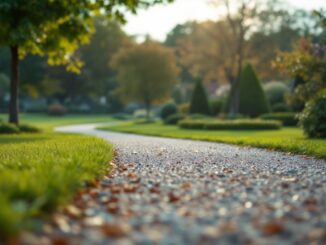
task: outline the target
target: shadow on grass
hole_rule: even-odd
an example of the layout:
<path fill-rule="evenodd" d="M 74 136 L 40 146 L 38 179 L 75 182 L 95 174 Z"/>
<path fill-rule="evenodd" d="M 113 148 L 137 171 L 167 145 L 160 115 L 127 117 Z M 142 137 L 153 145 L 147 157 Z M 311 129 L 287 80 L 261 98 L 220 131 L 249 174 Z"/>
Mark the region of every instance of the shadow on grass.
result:
<path fill-rule="evenodd" d="M 29 136 L 5 135 L 0 135 L 0 145 L 3 144 L 11 144 L 16 143 L 14 144 L 24 143 L 35 142 L 40 141 L 47 140 L 51 137 L 39 136 Z"/>

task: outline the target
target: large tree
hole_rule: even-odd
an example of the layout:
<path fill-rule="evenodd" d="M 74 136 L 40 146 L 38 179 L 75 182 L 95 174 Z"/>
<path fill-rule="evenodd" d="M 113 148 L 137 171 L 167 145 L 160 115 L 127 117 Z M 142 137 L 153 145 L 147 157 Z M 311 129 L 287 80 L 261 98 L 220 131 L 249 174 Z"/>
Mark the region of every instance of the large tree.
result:
<path fill-rule="evenodd" d="M 19 60 L 25 55 L 29 53 L 35 54 L 43 56 L 47 56 L 49 64 L 54 65 L 62 64 L 67 66 L 68 70 L 77 72 L 83 63 L 74 54 L 79 46 L 88 42 L 90 37 L 93 32 L 93 17 L 102 14 L 106 16 L 115 18 L 120 21 L 124 21 L 124 13 L 128 10 L 135 13 L 138 8 L 160 2 L 170 2 L 173 0 L 149 0 L 145 1 L 115 0 L 107 1 L 101 0 L 97 1 L 89 0 L 40 0 L 36 1 L 14 0 L 2 0 L 0 3 L 0 46 L 6 46 L 10 48 L 11 56 L 11 72 L 9 118 L 9 122 L 19 124 L 18 115 L 19 70 Z"/>
<path fill-rule="evenodd" d="M 151 107 L 154 102 L 159 102 L 166 98 L 166 96 L 170 95 L 177 80 L 178 71 L 173 50 L 153 41 L 147 41 L 142 44 L 129 46 L 120 50 L 113 59 L 112 66 L 117 72 L 117 78 L 119 83 L 117 92 L 121 95 L 124 100 L 129 101 L 140 101 L 144 103 L 147 113 L 147 119 L 149 119 L 150 111 Z"/>

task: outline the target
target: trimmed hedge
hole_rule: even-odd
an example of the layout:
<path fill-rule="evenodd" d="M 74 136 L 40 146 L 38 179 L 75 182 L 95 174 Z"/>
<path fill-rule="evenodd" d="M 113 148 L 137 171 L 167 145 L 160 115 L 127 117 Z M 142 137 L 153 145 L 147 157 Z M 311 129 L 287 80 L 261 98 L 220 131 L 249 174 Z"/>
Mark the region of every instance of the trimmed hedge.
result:
<path fill-rule="evenodd" d="M 262 114 L 269 113 L 270 111 L 270 107 L 264 91 L 260 82 L 252 66 L 248 64 L 244 68 L 241 74 L 239 85 L 239 113 L 245 115 L 252 117 L 256 117 Z"/>
<path fill-rule="evenodd" d="M 195 86 L 189 110 L 190 114 L 198 114 L 211 115 L 211 111 L 206 91 L 201 81 L 199 80 L 198 80 Z"/>
<path fill-rule="evenodd" d="M 264 120 L 254 119 L 256 120 L 248 119 L 242 120 L 244 119 L 240 120 L 216 120 L 212 121 L 198 120 L 184 120 L 180 122 L 179 123 L 179 127 L 185 129 L 193 129 L 216 130 L 273 130 L 280 129 L 282 125 L 281 122 L 277 121 L 269 120 L 271 121 Z"/>
<path fill-rule="evenodd" d="M 261 119 L 266 120 L 277 120 L 282 122 L 283 126 L 297 126 L 298 124 L 298 120 L 295 113 L 287 112 L 282 112 L 278 113 L 274 113 L 264 114 L 260 116 Z"/>
<path fill-rule="evenodd" d="M 185 119 L 185 115 L 183 114 L 178 113 L 171 115 L 165 120 L 164 121 L 165 124 L 171 125 L 175 125 L 180 121 L 184 119 Z"/>

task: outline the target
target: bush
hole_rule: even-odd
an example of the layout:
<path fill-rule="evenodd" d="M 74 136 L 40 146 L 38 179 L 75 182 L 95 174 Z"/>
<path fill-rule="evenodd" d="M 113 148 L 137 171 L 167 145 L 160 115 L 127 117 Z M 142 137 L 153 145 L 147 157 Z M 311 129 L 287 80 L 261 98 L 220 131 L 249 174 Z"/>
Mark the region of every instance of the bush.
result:
<path fill-rule="evenodd" d="M 223 112 L 225 112 L 227 101 L 228 100 L 224 97 L 220 97 L 215 99 L 210 100 L 210 106 L 212 114 L 213 115 L 215 116 Z"/>
<path fill-rule="evenodd" d="M 173 114 L 169 116 L 169 117 L 164 120 L 164 123 L 170 125 L 175 125 L 180 121 L 184 119 L 185 119 L 185 115 L 180 113 L 175 113 L 177 114 Z"/>
<path fill-rule="evenodd" d="M 289 91 L 287 85 L 281 82 L 271 82 L 264 85 L 264 90 L 267 98 L 270 104 L 273 105 L 280 103 L 284 103 L 285 101 L 285 96 Z"/>
<path fill-rule="evenodd" d="M 299 114 L 299 121 L 306 135 L 310 137 L 322 138 L 326 138 L 326 89 L 325 89 L 318 93 L 316 97 L 307 102 L 304 109 L 302 113 Z"/>
<path fill-rule="evenodd" d="M 54 116 L 62 116 L 66 114 L 67 112 L 66 108 L 62 105 L 58 103 L 57 103 L 50 105 L 48 108 L 48 114 Z"/>
<path fill-rule="evenodd" d="M 19 133 L 19 128 L 14 124 L 5 123 L 1 123 L 0 126 L 0 134 L 14 134 Z"/>
<path fill-rule="evenodd" d="M 237 120 L 216 120 L 212 121 L 198 120 L 184 120 L 179 123 L 180 128 L 191 129 L 196 129 L 217 130 L 271 130 L 280 129 L 282 125 L 279 121 L 275 121 L 271 120 L 270 121 L 262 120 L 254 119 L 256 120 L 248 119 L 241 119 Z"/>
<path fill-rule="evenodd" d="M 219 114 L 218 118 L 223 119 L 233 120 L 238 119 L 246 119 L 249 117 L 241 114 L 228 114 L 222 113 L 220 114 Z"/>
<path fill-rule="evenodd" d="M 195 86 L 191 102 L 189 112 L 192 114 L 198 114 L 211 115 L 211 112 L 210 107 L 208 101 L 207 95 L 204 87 L 201 81 L 199 80 L 198 80 Z"/>
<path fill-rule="evenodd" d="M 122 120 L 130 120 L 132 118 L 129 114 L 123 113 L 116 113 L 111 116 L 115 119 Z"/>
<path fill-rule="evenodd" d="M 298 119 L 296 118 L 296 114 L 294 113 L 288 112 L 284 112 L 286 113 L 276 113 L 262 114 L 260 118 L 264 120 L 277 120 L 282 122 L 283 126 L 297 126 L 298 124 Z"/>
<path fill-rule="evenodd" d="M 283 103 L 278 103 L 272 106 L 272 111 L 275 112 L 290 112 L 291 110 L 291 109 L 287 104 Z"/>
<path fill-rule="evenodd" d="M 239 89 L 239 113 L 245 115 L 252 117 L 256 117 L 262 114 L 270 112 L 270 107 L 261 84 L 256 75 L 256 74 L 251 65 L 248 64 L 243 70 L 240 78 Z"/>
<path fill-rule="evenodd" d="M 179 111 L 184 114 L 188 114 L 190 109 L 190 104 L 188 103 L 184 103 L 179 106 Z"/>
<path fill-rule="evenodd" d="M 40 129 L 34 126 L 29 125 L 25 124 L 22 124 L 18 126 L 20 132 L 25 133 L 37 133 L 41 131 Z"/>
<path fill-rule="evenodd" d="M 189 119 L 208 119 L 212 117 L 206 116 L 208 115 L 198 114 L 192 114 L 186 117 Z"/>
<path fill-rule="evenodd" d="M 171 102 L 164 104 L 161 110 L 160 115 L 163 120 L 166 120 L 169 116 L 177 113 L 178 112 L 178 108 L 176 104 L 172 102 Z"/>

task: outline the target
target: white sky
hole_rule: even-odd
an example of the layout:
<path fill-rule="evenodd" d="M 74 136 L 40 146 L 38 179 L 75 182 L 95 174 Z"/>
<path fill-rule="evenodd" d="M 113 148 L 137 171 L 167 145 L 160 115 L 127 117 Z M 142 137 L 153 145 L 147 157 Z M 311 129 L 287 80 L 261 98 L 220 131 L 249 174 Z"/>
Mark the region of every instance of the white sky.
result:
<path fill-rule="evenodd" d="M 124 26 L 124 30 L 131 35 L 144 35 L 148 34 L 153 38 L 161 41 L 165 40 L 166 34 L 178 24 L 181 24 L 187 21 L 195 20 L 202 21 L 210 19 L 216 20 L 219 17 L 216 9 L 209 5 L 206 0 L 175 0 L 175 3 L 164 5 L 157 5 L 146 10 L 140 10 L 136 16 L 127 16 L 128 23 Z M 326 0 L 288 0 L 289 3 L 295 7 L 304 8 L 309 10 L 314 9 L 326 8 Z"/>

